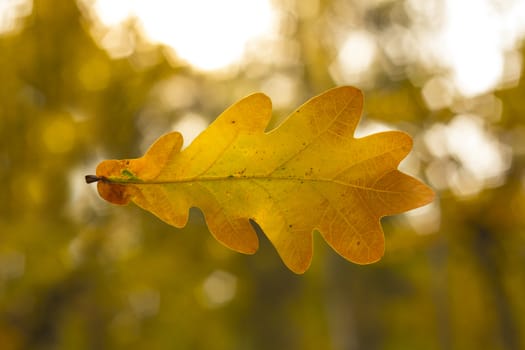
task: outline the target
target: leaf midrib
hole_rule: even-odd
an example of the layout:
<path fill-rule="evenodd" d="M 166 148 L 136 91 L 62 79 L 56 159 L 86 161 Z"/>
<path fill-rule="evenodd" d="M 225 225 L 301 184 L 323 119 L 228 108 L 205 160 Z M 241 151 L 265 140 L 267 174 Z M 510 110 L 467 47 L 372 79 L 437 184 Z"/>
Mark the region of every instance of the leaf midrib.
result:
<path fill-rule="evenodd" d="M 361 190 L 381 193 L 400 194 L 406 192 L 380 189 L 353 184 L 329 178 L 308 178 L 292 176 L 272 176 L 264 175 L 242 176 L 228 175 L 230 176 L 221 176 L 213 177 L 209 176 L 205 177 L 199 177 L 179 179 L 156 181 L 155 180 L 141 181 L 117 179 L 112 179 L 104 178 L 103 181 L 110 183 L 125 185 L 127 184 L 138 185 L 163 185 L 206 182 L 235 181 L 242 181 L 265 180 L 269 181 L 273 180 L 280 181 L 291 181 L 305 183 L 330 183 Z"/>

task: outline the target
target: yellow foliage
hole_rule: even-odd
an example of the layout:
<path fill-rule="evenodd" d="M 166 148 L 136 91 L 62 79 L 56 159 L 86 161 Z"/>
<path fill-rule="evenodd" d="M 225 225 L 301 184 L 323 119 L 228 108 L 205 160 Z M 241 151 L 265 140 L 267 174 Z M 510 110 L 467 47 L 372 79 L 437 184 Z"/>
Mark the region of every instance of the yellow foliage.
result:
<path fill-rule="evenodd" d="M 231 249 L 248 254 L 254 253 L 258 247 L 258 240 L 250 221 L 255 221 L 263 230 L 289 268 L 296 273 L 302 273 L 308 269 L 312 258 L 312 231 L 318 230 L 331 247 L 348 260 L 362 265 L 380 260 L 384 252 L 384 236 L 380 223 L 380 217 L 399 213 L 430 203 L 434 195 L 431 189 L 419 181 L 397 170 L 399 163 L 411 150 L 412 140 L 406 133 L 395 131 L 384 132 L 357 139 L 353 135 L 361 114 L 363 102 L 362 92 L 352 87 L 340 87 L 328 91 L 310 100 L 296 110 L 276 129 L 264 132 L 272 113 L 269 97 L 259 93 L 248 96 L 227 109 L 186 149 L 181 152 L 182 136 L 177 132 L 166 134 L 156 141 L 142 158 L 104 161 L 97 166 L 96 177 L 90 176 L 89 181 L 98 180 L 98 191 L 103 198 L 114 204 L 125 204 L 132 201 L 174 227 L 182 227 L 187 224 L 189 208 L 198 207 L 203 211 L 209 228 L 216 239 Z"/>

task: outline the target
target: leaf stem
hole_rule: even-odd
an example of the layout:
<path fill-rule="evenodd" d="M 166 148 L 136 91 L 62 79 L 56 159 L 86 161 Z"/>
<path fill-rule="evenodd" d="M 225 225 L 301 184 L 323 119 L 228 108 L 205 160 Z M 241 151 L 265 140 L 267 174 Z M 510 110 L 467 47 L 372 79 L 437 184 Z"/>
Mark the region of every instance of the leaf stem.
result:
<path fill-rule="evenodd" d="M 99 177 L 95 175 L 86 175 L 85 178 L 86 183 L 89 184 L 95 182 L 99 182 L 97 181 L 103 180 L 103 177 Z"/>

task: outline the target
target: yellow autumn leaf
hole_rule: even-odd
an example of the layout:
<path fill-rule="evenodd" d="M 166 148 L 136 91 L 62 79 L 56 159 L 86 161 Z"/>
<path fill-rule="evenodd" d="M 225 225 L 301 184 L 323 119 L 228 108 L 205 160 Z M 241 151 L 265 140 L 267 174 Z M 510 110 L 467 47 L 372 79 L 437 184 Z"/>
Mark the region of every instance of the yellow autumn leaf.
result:
<path fill-rule="evenodd" d="M 260 93 L 253 94 L 239 101 L 225 111 L 183 151 L 181 133 L 173 132 L 160 137 L 142 158 L 122 160 L 105 160 L 98 165 L 95 175 L 87 175 L 86 180 L 90 182 L 98 181 L 98 194 L 113 204 L 125 204 L 132 201 L 169 224 L 179 228 L 186 225 L 190 207 L 199 207 L 203 212 L 209 229 L 216 239 L 235 251 L 251 254 L 258 249 L 258 239 L 249 219 L 258 224 L 275 247 L 285 264 L 295 273 L 304 273 L 311 263 L 313 248 L 312 233 L 317 230 L 334 250 L 350 261 L 361 264 L 371 263 L 380 259 L 384 252 L 384 236 L 380 222 L 380 217 L 400 213 L 432 202 L 434 192 L 425 184 L 397 170 L 399 163 L 411 151 L 412 141 L 409 135 L 398 131 L 383 132 L 357 139 L 353 135 L 362 111 L 363 99 L 361 91 L 352 87 L 338 87 L 330 90 L 308 101 L 293 113 L 278 127 L 270 131 L 265 131 L 271 115 L 271 103 L 268 97 Z"/>

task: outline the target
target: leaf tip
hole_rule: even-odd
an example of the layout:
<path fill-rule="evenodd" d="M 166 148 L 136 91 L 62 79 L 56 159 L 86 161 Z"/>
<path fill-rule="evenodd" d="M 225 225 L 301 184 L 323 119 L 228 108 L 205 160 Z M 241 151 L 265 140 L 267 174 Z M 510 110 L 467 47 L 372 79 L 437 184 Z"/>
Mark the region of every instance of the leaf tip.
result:
<path fill-rule="evenodd" d="M 179 152 L 183 144 L 183 137 L 181 133 L 177 131 L 172 131 L 162 136 L 157 140 L 153 144 L 146 152 L 145 157 L 148 157 L 156 159 L 160 157 L 160 158 L 164 158 L 172 152 Z M 165 158 L 160 160 L 165 161 Z"/>
<path fill-rule="evenodd" d="M 362 106 L 364 99 L 364 95 L 362 91 L 362 90 L 353 86 L 346 85 L 348 86 L 344 86 L 336 87 L 328 91 L 340 96 L 344 96 L 348 100 L 354 100 L 358 104 Z"/>
<path fill-rule="evenodd" d="M 435 200 L 437 195 L 436 196 L 436 192 L 429 186 L 424 184 L 424 186 L 422 190 L 421 191 L 421 202 L 423 203 L 421 206 L 429 204 Z"/>
<path fill-rule="evenodd" d="M 311 264 L 310 260 L 309 262 L 301 264 L 291 265 L 286 264 L 287 267 L 294 273 L 298 275 L 301 275 L 305 273 L 309 268 Z"/>

